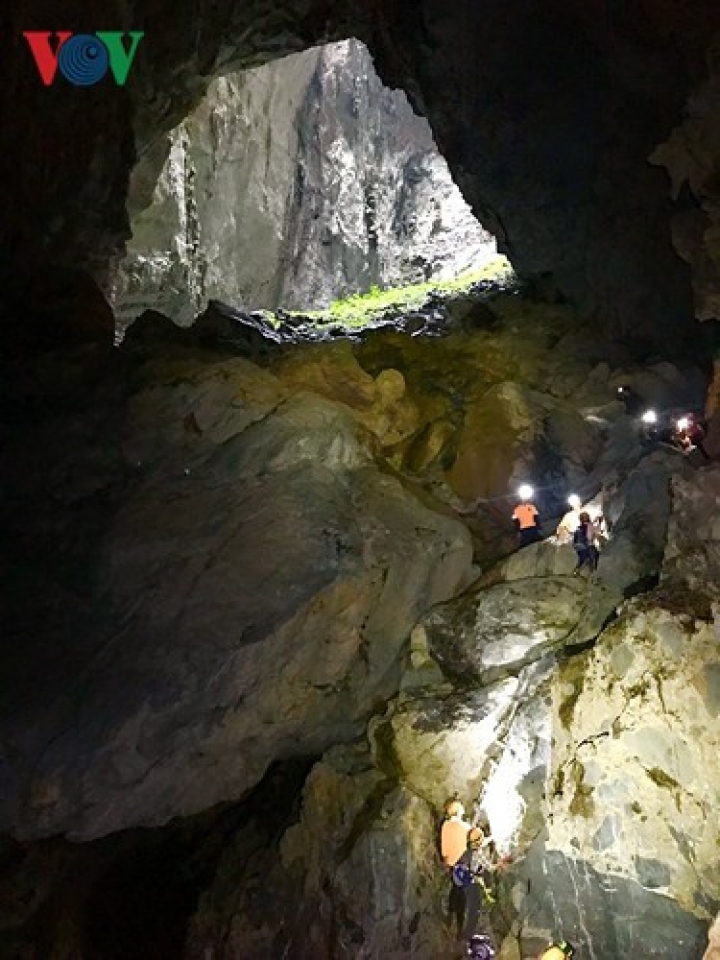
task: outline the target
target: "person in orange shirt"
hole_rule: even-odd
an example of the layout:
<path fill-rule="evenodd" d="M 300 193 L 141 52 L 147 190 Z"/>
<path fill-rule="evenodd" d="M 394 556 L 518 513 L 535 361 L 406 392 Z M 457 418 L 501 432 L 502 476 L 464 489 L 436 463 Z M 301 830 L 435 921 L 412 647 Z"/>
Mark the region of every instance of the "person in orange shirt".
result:
<path fill-rule="evenodd" d="M 527 485 L 522 485 L 518 492 L 522 502 L 515 507 L 512 516 L 520 535 L 520 547 L 524 547 L 541 539 L 538 521 L 539 512 L 532 502 L 533 489 Z"/>

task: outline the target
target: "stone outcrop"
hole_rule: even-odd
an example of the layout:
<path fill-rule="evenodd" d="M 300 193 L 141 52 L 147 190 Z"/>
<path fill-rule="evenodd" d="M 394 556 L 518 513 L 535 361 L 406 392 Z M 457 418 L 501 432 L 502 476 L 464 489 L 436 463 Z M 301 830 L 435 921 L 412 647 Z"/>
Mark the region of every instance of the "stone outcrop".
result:
<path fill-rule="evenodd" d="M 246 73 L 229 74 L 212 83 L 199 106 L 169 135 L 169 152 L 148 207 L 131 217 L 132 236 L 113 288 L 113 306 L 121 325 L 147 309 L 160 310 L 178 322 L 189 323 L 213 298 L 238 307 L 309 310 L 327 307 L 331 301 L 379 285 L 384 288 L 433 279 L 445 279 L 483 265 L 496 254 L 495 242 L 476 222 L 436 148 L 427 121 L 414 114 L 404 93 L 383 88 L 364 44 L 351 40 L 306 51 Z"/>

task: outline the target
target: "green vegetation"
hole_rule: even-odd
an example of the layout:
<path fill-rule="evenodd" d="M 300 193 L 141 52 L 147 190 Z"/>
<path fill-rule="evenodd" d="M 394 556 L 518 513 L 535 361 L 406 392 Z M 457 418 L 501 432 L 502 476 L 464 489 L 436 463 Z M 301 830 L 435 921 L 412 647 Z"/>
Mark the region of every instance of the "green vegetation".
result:
<path fill-rule="evenodd" d="M 298 315 L 306 316 L 320 324 L 338 324 L 350 327 L 362 327 L 386 312 L 419 309 L 434 295 L 450 297 L 464 292 L 480 281 L 508 281 L 512 275 L 512 267 L 505 257 L 498 255 L 484 265 L 481 269 L 470 271 L 451 279 L 429 281 L 403 287 L 384 290 L 374 285 L 368 293 L 354 295 L 332 302 L 327 309 Z"/>

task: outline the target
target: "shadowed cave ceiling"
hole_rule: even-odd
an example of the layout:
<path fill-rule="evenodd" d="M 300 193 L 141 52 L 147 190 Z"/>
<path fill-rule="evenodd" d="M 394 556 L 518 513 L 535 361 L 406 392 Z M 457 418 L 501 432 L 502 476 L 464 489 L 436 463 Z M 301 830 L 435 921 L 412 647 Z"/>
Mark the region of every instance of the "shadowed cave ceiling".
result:
<path fill-rule="evenodd" d="M 702 235 L 704 197 L 676 180 L 672 197 L 667 169 L 647 160 L 681 122 L 687 98 L 713 74 L 710 39 L 719 19 L 717 5 L 709 2 L 572 3 L 565 0 L 537 4 L 520 0 L 444 3 L 439 0 L 372 0 L 333 4 L 321 0 L 233 3 L 228 0 L 99 4 L 77 0 L 62 5 L 39 0 L 3 12 L 3 36 L 12 49 L 2 60 L 4 112 L 2 263 L 8 292 L 18 292 L 25 306 L 32 286 L 31 307 L 41 322 L 57 268 L 87 269 L 102 285 L 128 236 L 128 213 L 146 204 L 164 157 L 165 134 L 198 101 L 212 77 L 228 70 L 252 66 L 323 41 L 357 35 L 369 45 L 385 83 L 406 89 L 416 109 L 430 119 L 438 145 L 481 223 L 493 232 L 521 275 L 552 273 L 560 290 L 587 315 L 600 318 L 619 333 L 641 335 L 678 330 L 694 315 L 689 243 L 676 243 L 685 260 L 673 248 L 673 229 L 679 218 Z M 125 89 L 108 82 L 82 90 L 58 81 L 51 89 L 41 86 L 21 31 L 54 28 L 89 32 L 99 29 L 143 29 L 146 35 Z M 714 266 L 703 257 L 704 283 L 714 284 Z"/>

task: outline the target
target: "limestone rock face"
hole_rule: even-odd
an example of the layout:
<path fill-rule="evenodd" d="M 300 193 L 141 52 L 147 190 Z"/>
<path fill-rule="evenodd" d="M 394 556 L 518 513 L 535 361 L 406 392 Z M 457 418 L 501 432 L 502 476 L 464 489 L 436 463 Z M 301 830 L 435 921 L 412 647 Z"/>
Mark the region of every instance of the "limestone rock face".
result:
<path fill-rule="evenodd" d="M 717 785 L 710 773 L 720 737 L 716 625 L 658 609 L 647 610 L 631 605 L 616 624 L 611 625 L 584 663 L 574 663 L 556 676 L 554 710 L 561 723 L 553 725 L 556 749 L 553 754 L 551 816 L 547 848 L 584 861 L 583 867 L 631 879 L 648 890 L 664 892 L 688 911 L 719 898 L 720 876 L 716 864 L 716 822 L 710 812 L 718 802 Z"/>
<path fill-rule="evenodd" d="M 413 956 L 433 960 L 455 952 L 444 920 L 450 890 L 435 845 L 443 803 L 457 790 L 471 814 L 487 816 L 499 851 L 513 857 L 485 920 L 505 958 L 533 957 L 559 924 L 583 955 L 610 960 L 637 955 L 696 960 L 703 929 L 720 899 L 716 841 L 718 706 L 718 466 L 640 444 L 636 422 L 612 399 L 616 378 L 643 375 L 621 351 L 605 362 L 592 330 L 580 340 L 567 307 L 541 308 L 510 296 L 485 307 L 484 326 L 433 338 L 377 330 L 354 342 L 285 345 L 216 311 L 186 330 L 161 317 L 136 325 L 112 355 L 91 339 L 67 353 L 4 361 L 6 483 L 1 505 L 8 553 L 0 667 L 0 823 L 18 839 L 0 838 L 0 954 L 39 955 L 52 930 L 69 954 L 90 958 L 109 903 L 124 917 L 139 900 L 156 920 L 136 936 L 151 956 L 159 927 L 165 954 L 197 960 L 290 955 L 315 960 Z M 564 503 L 570 476 L 611 522 L 610 537 L 594 575 L 573 577 L 574 551 L 551 538 L 518 552 L 489 525 L 509 527 L 509 490 L 491 471 L 485 487 L 497 500 L 477 505 L 455 494 L 447 479 L 487 396 L 505 403 L 523 431 L 512 462 L 535 471 L 544 518 Z M 698 392 L 699 373 L 670 365 L 646 375 L 652 389 Z"/>
<path fill-rule="evenodd" d="M 684 584 L 701 611 L 709 603 L 718 602 L 720 575 L 720 468 L 716 465 L 711 467 L 706 466 L 692 475 L 678 476 L 673 479 L 673 498 L 676 508 L 671 518 L 662 570 L 662 581 L 679 581 Z"/>
<path fill-rule="evenodd" d="M 445 671 L 457 679 L 486 681 L 499 673 L 514 671 L 547 650 L 565 643 L 582 643 L 592 638 L 602 625 L 602 610 L 587 606 L 585 585 L 577 579 L 545 577 L 499 584 L 458 600 L 429 614 L 423 624 L 427 630 L 431 649 Z"/>
<path fill-rule="evenodd" d="M 150 307 L 186 324 L 214 298 L 239 307 L 317 309 L 350 293 L 368 290 L 371 285 L 396 286 L 427 279 L 452 277 L 493 257 L 495 242 L 476 222 L 435 146 L 427 121 L 414 114 L 404 94 L 383 88 L 364 44 L 352 40 L 310 50 L 249 72 L 232 74 L 215 80 L 194 112 L 170 134 L 168 159 L 161 171 L 150 206 L 131 217 L 132 238 L 115 284 L 113 300 L 121 324 Z"/>
<path fill-rule="evenodd" d="M 82 592 L 91 611 L 81 643 L 64 634 L 66 619 L 50 620 L 3 677 L 15 685 L 4 694 L 7 733 L 14 750 L 5 754 L 3 777 L 16 785 L 3 791 L 2 819 L 26 836 L 63 832 L 82 839 L 111 832 L 130 824 L 157 823 L 242 795 L 259 781 L 274 758 L 320 753 L 332 743 L 358 736 L 375 705 L 392 694 L 397 685 L 400 653 L 412 626 L 431 603 L 451 597 L 467 578 L 471 554 L 470 536 L 459 522 L 428 510 L 373 464 L 370 436 L 344 406 L 305 392 L 284 399 L 282 385 L 243 360 L 206 365 L 200 378 L 195 361 L 165 361 L 165 381 L 158 380 L 163 364 L 145 368 L 151 384 L 131 395 L 119 441 L 128 483 L 115 501 L 113 516 Z M 32 645 L 46 643 L 60 655 L 53 674 L 36 674 Z M 68 616 L 73 602 L 65 591 L 56 601 Z M 76 677 L 82 677 L 82 702 L 75 703 Z"/>

